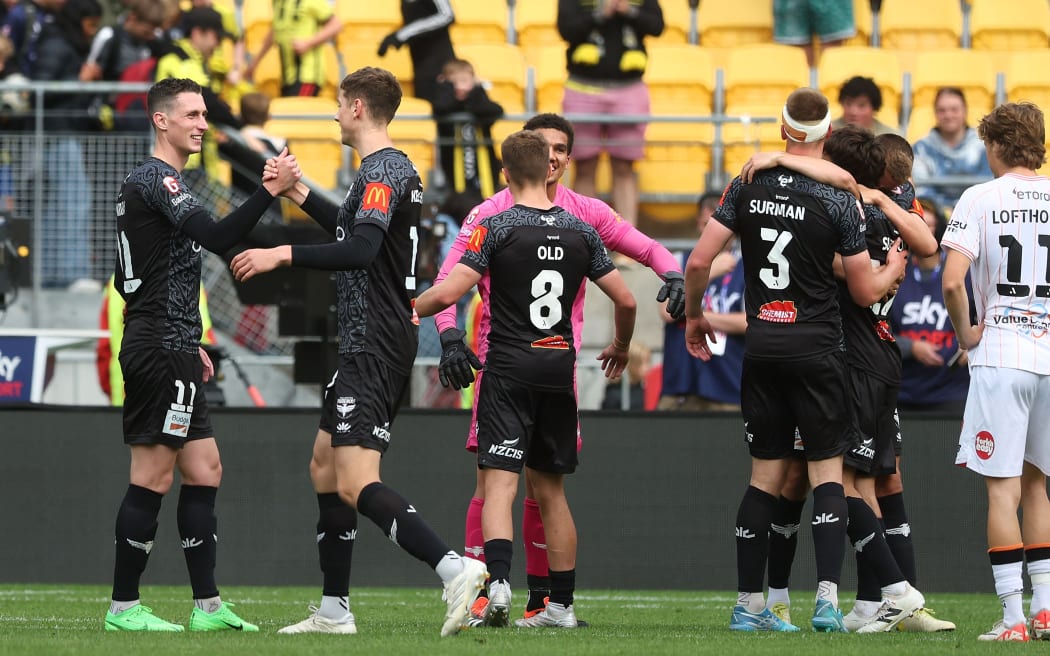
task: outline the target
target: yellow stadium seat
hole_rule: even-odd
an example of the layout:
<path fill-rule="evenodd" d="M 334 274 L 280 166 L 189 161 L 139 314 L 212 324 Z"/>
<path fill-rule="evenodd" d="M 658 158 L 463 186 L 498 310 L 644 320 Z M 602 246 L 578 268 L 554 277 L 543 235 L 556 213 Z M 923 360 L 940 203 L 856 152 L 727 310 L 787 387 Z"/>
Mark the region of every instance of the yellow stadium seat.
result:
<path fill-rule="evenodd" d="M 926 107 L 914 107 L 910 115 L 905 136 L 909 142 L 913 143 L 927 136 L 931 129 L 935 127 L 936 123 L 934 110 L 932 106 Z M 971 126 L 975 124 L 970 123 Z"/>
<path fill-rule="evenodd" d="M 253 77 L 253 82 L 259 91 L 273 98 L 281 96 L 282 76 L 280 57 L 277 48 L 271 48 L 261 59 L 255 69 Z"/>
<path fill-rule="evenodd" d="M 672 1 L 674 2 L 662 2 L 661 7 L 665 25 L 663 33 L 658 37 L 646 37 L 646 46 L 653 44 L 685 44 L 689 43 L 688 39 L 690 27 L 690 18 L 692 11 L 686 2 Z"/>
<path fill-rule="evenodd" d="M 1044 109 L 1044 113 L 1050 110 L 1050 79 L 1047 75 L 1046 71 L 1050 70 L 1050 50 L 1043 49 L 1032 51 L 1019 51 L 1013 54 L 1005 72 L 1005 77 L 1008 100 L 1014 102 L 1029 100 Z"/>
<path fill-rule="evenodd" d="M 411 95 L 413 87 L 414 71 L 408 51 L 405 47 L 398 50 L 390 49 L 383 58 L 378 56 L 376 47 L 369 43 L 357 44 L 344 44 L 339 49 L 345 68 L 348 73 L 366 66 L 372 66 L 382 68 L 393 73 L 400 83 L 406 96 Z"/>
<path fill-rule="evenodd" d="M 338 53 L 334 45 L 330 43 L 325 43 L 321 46 L 324 59 L 324 68 L 326 79 L 322 85 L 319 95 L 325 98 L 337 98 L 339 86 L 345 73 L 341 70 Z"/>
<path fill-rule="evenodd" d="M 339 0 L 336 4 L 336 12 L 341 21 L 342 27 L 336 41 L 340 49 L 352 46 L 369 46 L 375 51 L 385 36 L 402 26 L 402 19 L 398 3 L 386 1 L 352 0 Z M 244 4 L 265 3 L 265 0 L 248 0 Z"/>
<path fill-rule="evenodd" d="M 903 76 L 896 53 L 885 49 L 857 46 L 844 46 L 826 49 L 822 52 L 818 67 L 818 78 L 819 88 L 832 104 L 836 103 L 841 85 L 856 74 L 874 79 L 882 94 L 883 104 L 879 113 L 885 123 L 895 127 L 899 121 Z"/>
<path fill-rule="evenodd" d="M 508 24 L 508 16 L 506 3 L 502 1 L 482 0 L 452 0 L 452 6 L 456 21 L 450 26 L 450 36 L 457 49 L 461 45 L 507 43 L 506 29 Z"/>
<path fill-rule="evenodd" d="M 706 49 L 698 46 L 682 44 L 674 45 L 653 44 L 648 50 L 649 59 L 646 70 L 645 79 L 649 88 L 652 112 L 656 114 L 686 114 L 707 115 L 711 113 L 714 90 L 714 66 L 711 55 Z"/>
<path fill-rule="evenodd" d="M 272 135 L 285 137 L 288 141 L 289 151 L 295 154 L 305 176 L 326 189 L 332 190 L 336 188 L 338 171 L 342 166 L 342 146 L 340 142 L 338 125 L 333 124 L 336 108 L 333 100 L 325 98 L 286 97 L 272 98 L 270 109 L 272 118 L 265 124 L 265 130 Z"/>
<path fill-rule="evenodd" d="M 982 51 L 966 49 L 918 52 L 912 77 L 912 108 L 933 107 L 937 90 L 942 87 L 959 87 L 965 95 L 970 116 L 982 116 L 992 109 L 995 99 L 996 77 L 990 56 Z"/>
<path fill-rule="evenodd" d="M 713 138 L 713 128 L 710 123 L 649 122 L 646 132 L 645 158 L 635 164 L 640 190 L 643 195 L 654 196 L 658 201 L 641 203 L 640 213 L 659 221 L 677 221 L 692 216 L 695 212 L 695 200 L 705 188 L 705 177 L 711 167 L 711 142 Z M 669 195 L 667 199 L 659 199 L 663 195 Z"/>
<path fill-rule="evenodd" d="M 474 66 L 476 76 L 490 85 L 487 91 L 490 98 L 502 105 L 505 113 L 520 113 L 524 111 L 525 105 L 526 63 L 525 58 L 518 46 L 506 43 L 491 43 L 489 44 L 456 44 L 456 54 L 458 58 L 468 61 Z"/>
<path fill-rule="evenodd" d="M 755 43 L 768 43 L 772 41 L 773 21 L 772 0 L 703 0 L 698 8 L 699 43 L 707 47 L 727 47 Z"/>
<path fill-rule="evenodd" d="M 432 110 L 430 103 L 423 99 L 407 97 L 403 99 L 396 116 L 389 126 L 389 133 L 396 147 L 406 153 L 415 165 L 424 183 L 435 164 L 436 124 L 431 118 Z M 354 167 L 359 166 L 359 158 L 354 150 Z"/>
<path fill-rule="evenodd" d="M 963 18 L 959 0 L 883 0 L 880 16 L 881 47 L 890 49 L 919 51 L 923 50 L 952 48 L 960 45 Z"/>
<path fill-rule="evenodd" d="M 241 9 L 241 23 L 244 35 L 245 45 L 249 53 L 254 55 L 259 50 L 264 39 L 272 27 L 273 13 L 272 2 L 267 1 L 244 2 Z"/>
<path fill-rule="evenodd" d="M 726 113 L 732 113 L 736 107 L 748 107 L 768 105 L 772 103 L 782 103 L 793 90 L 809 85 L 809 69 L 803 49 L 792 46 L 773 44 L 760 44 L 737 47 L 730 51 L 725 68 L 725 102 Z"/>
<path fill-rule="evenodd" d="M 854 20 L 857 32 L 855 36 L 845 41 L 844 45 L 853 46 L 861 46 L 866 47 L 871 45 L 871 37 L 873 29 L 873 18 L 871 9 L 870 0 L 853 0 L 854 6 Z"/>
<path fill-rule="evenodd" d="M 733 115 L 741 117 L 758 117 L 775 118 L 775 121 L 760 123 L 749 121 L 723 124 L 722 137 L 725 147 L 724 154 L 724 165 L 726 174 L 730 179 L 740 174 L 742 166 L 756 151 L 781 151 L 785 148 L 781 133 L 781 113 L 783 105 L 782 101 L 776 104 L 767 103 L 741 107 Z"/>
<path fill-rule="evenodd" d="M 566 50 L 564 45 L 551 45 L 540 47 L 534 47 L 526 51 L 526 65 L 533 70 L 536 106 L 536 110 L 540 112 L 561 112 L 566 76 Z"/>
<path fill-rule="evenodd" d="M 970 27 L 972 48 L 990 50 L 1016 50 L 1046 48 L 1050 42 L 1050 4 L 1045 0 L 972 0 Z"/>
<path fill-rule="evenodd" d="M 556 23 L 558 0 L 528 0 L 516 3 L 514 13 L 514 22 L 519 46 L 525 49 L 557 45 L 565 48 L 565 43 L 558 31 Z"/>

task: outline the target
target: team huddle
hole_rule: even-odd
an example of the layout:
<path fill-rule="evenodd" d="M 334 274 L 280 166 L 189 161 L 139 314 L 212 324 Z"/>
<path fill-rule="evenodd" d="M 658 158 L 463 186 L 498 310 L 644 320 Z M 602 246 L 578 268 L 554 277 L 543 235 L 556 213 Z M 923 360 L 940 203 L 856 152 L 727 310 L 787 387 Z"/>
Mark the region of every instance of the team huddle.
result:
<path fill-rule="evenodd" d="M 925 608 L 908 533 L 900 480 L 901 434 L 895 411 L 901 358 L 885 320 L 910 251 L 927 255 L 938 250 L 915 202 L 908 144 L 853 129 L 830 131 L 827 100 L 811 88 L 793 92 L 783 110 L 786 153 L 756 155 L 728 188 L 683 271 L 668 250 L 626 223 L 604 202 L 579 195 L 559 184 L 573 150 L 573 126 L 557 114 L 537 114 L 501 145 L 507 187 L 469 213 L 433 287 L 418 293 L 415 272 L 423 187 L 418 173 L 387 133 L 402 96 L 396 78 L 382 69 L 362 68 L 341 81 L 336 116 L 342 143 L 358 151 L 362 166 L 339 207 L 309 192 L 294 157 L 286 151 L 267 161 L 258 191 L 221 221 L 216 221 L 184 185 L 180 172 L 208 127 L 200 87 L 186 79 L 157 82 L 147 96 L 155 136 L 154 155 L 128 175 L 117 200 L 118 264 L 115 284 L 128 305 L 120 361 L 126 383 L 124 438 L 132 454 L 130 483 L 117 515 L 113 595 L 106 630 L 183 631 L 182 625 L 159 618 L 139 600 L 139 583 L 153 545 L 161 503 L 179 469 L 178 524 L 194 599 L 188 629 L 258 631 L 221 598 L 214 578 L 217 532 L 214 504 L 222 470 L 205 399 L 196 393 L 213 371 L 199 344 L 201 247 L 222 254 L 249 232 L 276 196 L 290 198 L 333 237 L 331 243 L 244 250 L 230 264 L 238 281 L 290 265 L 334 271 L 338 285 L 339 364 L 326 388 L 309 470 L 318 503 L 317 544 L 323 583 L 321 600 L 306 619 L 280 629 L 280 633 L 357 633 L 349 598 L 351 564 L 360 513 L 404 551 L 429 565 L 444 585 L 443 637 L 470 626 L 511 625 L 512 508 L 523 471 L 526 491 L 522 526 L 529 597 L 516 627 L 581 627 L 574 604 L 577 535 L 563 481 L 576 470 L 580 437 L 575 380 L 587 279 L 593 281 L 614 304 L 614 338 L 597 356 L 607 377 L 618 376 L 627 364 L 637 304 L 605 250 L 615 250 L 651 268 L 664 281 L 657 298 L 673 318 L 686 317 L 686 346 L 694 356 L 708 360 L 715 336 L 700 304 L 713 259 L 735 235 L 743 257 L 747 327 L 741 405 L 753 473 L 736 518 L 738 597 L 729 628 L 746 631 L 793 631 L 787 585 L 803 500 L 812 489 L 818 593 L 811 626 L 818 631 L 880 632 L 900 628 L 923 631 L 955 629 Z M 974 374 L 958 460 L 989 480 L 989 548 L 1005 617 L 980 639 L 1050 638 L 1050 507 L 1045 488 L 1049 451 L 1041 436 L 1048 354 L 1041 342 L 1039 300 L 1050 295 L 1050 274 L 1028 281 L 1048 240 L 1022 218 L 1050 188 L 1034 171 L 1043 162 L 1042 115 L 1033 105 L 1003 105 L 980 124 L 998 179 L 964 194 L 948 228 L 945 299 Z M 435 316 L 442 344 L 440 379 L 450 386 L 476 388 L 466 450 L 475 453 L 477 484 L 467 512 L 464 555 L 450 548 L 408 500 L 380 480 L 380 466 L 415 358 L 419 316 Z M 483 301 L 475 354 L 456 325 L 455 302 L 476 286 Z M 846 616 L 839 608 L 838 589 L 847 536 L 858 558 L 858 601 Z M 1021 607 L 1022 563 L 1027 560 L 1035 594 L 1028 617 Z M 965 279 L 971 264 L 978 323 L 971 327 Z M 990 230 L 983 216 L 1018 217 Z M 1024 509 L 1023 535 L 1015 514 L 1019 503 Z"/>

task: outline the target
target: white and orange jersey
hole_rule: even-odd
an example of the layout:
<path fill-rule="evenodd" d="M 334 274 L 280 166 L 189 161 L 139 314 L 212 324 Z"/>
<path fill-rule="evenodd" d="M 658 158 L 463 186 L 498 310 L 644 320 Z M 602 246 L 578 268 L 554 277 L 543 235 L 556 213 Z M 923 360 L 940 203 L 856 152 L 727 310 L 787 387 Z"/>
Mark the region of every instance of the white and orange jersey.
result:
<path fill-rule="evenodd" d="M 971 187 L 962 196 L 954 209 L 942 244 L 967 256 L 972 261 L 971 274 L 978 319 L 984 323 L 983 337 L 977 347 L 969 352 L 970 365 L 1012 368 L 1040 374 L 1050 374 L 1050 206 L 1050 181 L 1046 177 L 1005 174 L 997 179 Z"/>

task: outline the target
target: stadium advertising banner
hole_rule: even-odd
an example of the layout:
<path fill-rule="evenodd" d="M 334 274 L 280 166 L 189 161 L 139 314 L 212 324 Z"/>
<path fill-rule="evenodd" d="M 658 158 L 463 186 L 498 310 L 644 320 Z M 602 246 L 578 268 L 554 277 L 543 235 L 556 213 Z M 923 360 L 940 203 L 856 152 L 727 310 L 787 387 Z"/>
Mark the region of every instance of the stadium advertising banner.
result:
<path fill-rule="evenodd" d="M 32 334 L 25 331 L 1 330 L 0 335 L 0 404 L 25 403 L 38 403 L 42 401 L 45 384 L 48 351 L 84 342 L 86 338 L 94 339 L 97 331 L 83 331 L 91 335 L 77 336 L 70 332 L 64 333 L 44 334 L 50 331 L 37 331 Z"/>

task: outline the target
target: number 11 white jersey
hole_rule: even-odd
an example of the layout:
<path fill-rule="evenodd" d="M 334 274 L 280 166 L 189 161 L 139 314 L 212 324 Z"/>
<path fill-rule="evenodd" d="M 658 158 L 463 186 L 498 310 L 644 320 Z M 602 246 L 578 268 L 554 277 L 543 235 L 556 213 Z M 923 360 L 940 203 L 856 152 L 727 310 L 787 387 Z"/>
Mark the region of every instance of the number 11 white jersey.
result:
<path fill-rule="evenodd" d="M 966 190 L 955 207 L 941 244 L 967 256 L 972 262 L 971 275 L 978 318 L 985 326 L 981 343 L 969 353 L 970 365 L 1012 368 L 1040 374 L 1050 374 L 1050 316 L 1047 311 L 1050 300 L 1050 180 L 1044 177 L 1008 174 Z"/>

